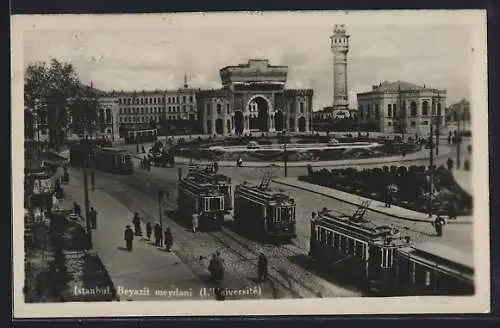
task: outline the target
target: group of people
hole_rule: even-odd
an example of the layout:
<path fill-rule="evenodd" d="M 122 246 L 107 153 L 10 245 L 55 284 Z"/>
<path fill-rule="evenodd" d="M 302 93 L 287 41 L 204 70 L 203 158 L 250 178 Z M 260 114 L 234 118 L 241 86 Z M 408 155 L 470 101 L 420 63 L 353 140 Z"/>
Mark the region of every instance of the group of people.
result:
<path fill-rule="evenodd" d="M 162 226 L 157 222 L 154 227 L 150 222 L 146 222 L 146 233 L 148 241 L 151 240 L 151 236 L 153 235 L 155 242 L 155 246 L 160 247 L 165 246 L 166 250 L 170 252 L 173 245 L 173 236 L 170 228 L 168 226 L 162 234 Z M 127 225 L 125 231 L 124 235 L 124 239 L 126 243 L 126 247 L 128 251 L 132 251 L 133 247 L 133 241 L 135 236 L 143 236 L 141 219 L 138 213 L 136 211 L 132 220 L 133 227 L 134 225 L 134 230 L 132 230 L 130 225 Z"/>
<path fill-rule="evenodd" d="M 98 214 L 94 207 L 90 207 L 90 210 L 88 214 L 88 218 L 89 224 L 92 229 L 97 229 L 97 216 Z M 73 213 L 83 219 L 82 214 L 81 206 L 75 201 L 73 204 Z"/>

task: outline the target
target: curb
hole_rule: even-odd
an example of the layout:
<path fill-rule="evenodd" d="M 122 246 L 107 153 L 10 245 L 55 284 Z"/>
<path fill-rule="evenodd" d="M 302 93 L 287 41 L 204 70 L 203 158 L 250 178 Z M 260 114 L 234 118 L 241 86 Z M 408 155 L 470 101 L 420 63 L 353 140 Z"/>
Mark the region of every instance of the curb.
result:
<path fill-rule="evenodd" d="M 401 165 L 428 159 L 428 157 L 422 157 L 406 159 L 399 156 L 397 160 L 394 156 L 392 157 L 382 157 L 380 160 L 371 162 L 369 161 L 361 161 L 357 163 L 358 159 L 354 159 L 350 162 L 344 163 L 337 163 L 340 161 L 305 162 L 288 162 L 288 168 L 306 168 L 309 164 L 313 167 L 330 167 L 353 166 L 358 165 L 362 166 L 369 165 L 379 165 L 397 162 Z M 276 162 L 244 162 L 242 168 L 260 168 L 269 166 L 284 167 L 282 161 L 278 161 Z M 189 164 L 189 159 L 177 156 L 175 159 L 176 163 L 181 164 Z M 228 164 L 226 160 L 225 163 L 219 163 L 219 167 L 236 167 L 235 163 Z M 449 152 L 435 157 L 435 159 L 445 157 L 449 155 Z M 203 161 L 198 161 L 201 163 L 209 163 L 208 159 Z M 255 163 L 262 163 L 262 165 L 258 165 Z M 292 164 L 297 163 L 297 165 Z"/>
<path fill-rule="evenodd" d="M 306 191 L 321 195 L 330 198 L 335 199 L 342 202 L 357 206 L 361 205 L 360 204 L 340 198 L 335 196 L 320 192 L 311 190 L 307 188 L 288 183 L 281 181 L 273 179 L 272 181 L 275 183 L 284 185 Z M 368 208 L 367 210 L 382 214 L 399 219 L 407 221 L 416 222 L 421 222 L 430 223 L 434 220 L 418 219 L 410 218 L 397 215 L 388 213 L 378 209 Z M 472 224 L 472 221 L 447 221 L 446 224 Z"/>

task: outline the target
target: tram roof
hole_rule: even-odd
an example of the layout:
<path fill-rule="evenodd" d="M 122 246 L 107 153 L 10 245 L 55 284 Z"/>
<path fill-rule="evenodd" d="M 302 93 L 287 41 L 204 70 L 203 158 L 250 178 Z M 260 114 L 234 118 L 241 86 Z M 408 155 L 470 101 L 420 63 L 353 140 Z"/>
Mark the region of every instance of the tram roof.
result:
<path fill-rule="evenodd" d="M 280 198 L 287 199 L 293 199 L 292 197 L 281 190 L 269 188 L 269 187 L 265 189 L 261 188 L 257 185 L 251 184 L 247 182 L 242 183 L 239 188 L 245 188 L 243 189 L 247 191 L 253 193 L 258 196 L 263 198 L 272 199 Z"/>
<path fill-rule="evenodd" d="M 346 230 L 350 230 L 354 233 L 362 234 L 370 238 L 386 237 L 384 236 L 390 237 L 394 230 L 394 228 L 386 225 L 378 225 L 367 219 L 354 220 L 352 216 L 343 215 L 337 216 L 327 212 L 324 212 L 319 214 L 317 221 L 320 223 L 325 223 L 333 228 L 337 227 L 342 228 Z"/>
<path fill-rule="evenodd" d="M 223 180 L 230 181 L 232 180 L 227 176 L 222 174 L 218 174 L 213 172 L 206 172 L 202 169 L 194 169 L 192 170 L 188 173 L 194 176 L 198 176 L 206 178 L 213 179 L 219 181 Z"/>
<path fill-rule="evenodd" d="M 468 268 L 473 269 L 474 265 L 473 258 L 470 254 L 460 251 L 454 248 L 444 244 L 433 242 L 425 242 L 413 245 L 400 250 L 400 251 L 408 254 L 412 256 L 417 256 L 425 258 L 431 258 L 442 262 L 446 262 L 446 261 L 460 265 Z"/>
<path fill-rule="evenodd" d="M 102 151 L 118 153 L 121 152 L 129 152 L 128 150 L 121 148 L 105 147 L 104 147 L 100 149 L 102 150 Z"/>

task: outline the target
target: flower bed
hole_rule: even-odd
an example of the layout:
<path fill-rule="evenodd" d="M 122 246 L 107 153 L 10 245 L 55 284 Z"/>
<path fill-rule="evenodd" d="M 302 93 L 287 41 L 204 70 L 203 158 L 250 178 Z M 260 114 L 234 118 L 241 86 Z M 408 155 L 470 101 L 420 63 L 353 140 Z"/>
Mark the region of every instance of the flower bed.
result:
<path fill-rule="evenodd" d="M 429 196 L 430 184 L 428 180 L 428 169 L 424 166 L 398 166 L 385 166 L 381 168 L 367 169 L 359 171 L 353 168 L 328 170 L 324 169 L 314 171 L 310 168 L 307 176 L 300 176 L 299 180 L 315 184 L 340 190 L 384 202 L 385 196 L 385 189 L 390 183 L 397 186 L 398 192 L 394 194 L 393 204 L 419 212 L 427 212 L 430 203 Z M 458 215 L 472 215 L 472 197 L 462 190 L 453 177 L 452 173 L 443 166 L 435 169 L 434 182 L 435 190 L 433 198 L 433 212 L 443 215 L 448 215 L 449 204 L 454 204 Z"/>
<path fill-rule="evenodd" d="M 209 147 L 222 146 L 243 146 L 248 144 L 252 140 L 256 141 L 261 145 L 278 143 L 278 139 L 262 139 L 246 137 L 237 139 L 233 138 L 222 141 L 214 142 L 201 141 L 188 144 L 178 145 L 175 149 L 176 156 L 178 156 L 200 160 L 205 159 L 223 161 L 235 161 L 240 157 L 243 161 L 258 162 L 263 162 L 283 160 L 283 150 L 241 151 L 226 152 L 223 148 L 219 149 L 209 149 Z M 421 146 L 417 144 L 396 143 L 388 142 L 376 147 L 368 148 L 347 148 L 325 149 L 309 149 L 287 150 L 288 161 L 326 161 L 367 158 L 371 158 L 393 156 L 412 153 L 421 149 Z M 292 137 L 291 141 L 298 143 L 316 143 L 319 141 L 313 137 L 300 139 Z M 357 139 L 342 138 L 338 140 L 342 143 L 361 141 Z"/>
<path fill-rule="evenodd" d="M 89 251 L 90 246 L 84 230 L 79 223 L 69 220 L 64 212 L 53 213 L 50 220 L 46 223 L 40 222 L 34 223 L 30 217 L 26 217 L 25 246 L 25 285 L 24 290 L 26 302 L 57 302 L 80 301 L 111 301 L 116 299 L 115 289 L 103 265 L 98 257 Z"/>

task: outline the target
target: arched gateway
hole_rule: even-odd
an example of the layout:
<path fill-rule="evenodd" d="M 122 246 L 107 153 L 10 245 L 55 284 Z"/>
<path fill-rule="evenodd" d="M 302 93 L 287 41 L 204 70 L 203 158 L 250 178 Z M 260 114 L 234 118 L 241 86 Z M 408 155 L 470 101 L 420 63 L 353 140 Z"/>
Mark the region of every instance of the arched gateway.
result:
<path fill-rule="evenodd" d="M 240 135 L 255 132 L 270 132 L 287 130 L 292 131 L 310 131 L 310 120 L 312 113 L 312 107 L 313 89 L 286 89 L 285 85 L 289 67 L 270 65 L 268 60 L 250 59 L 247 64 L 242 64 L 234 66 L 228 66 L 219 70 L 223 88 L 212 90 L 200 90 L 197 94 L 197 101 L 202 117 L 203 127 L 203 133 L 232 134 Z M 223 122 L 229 122 L 229 124 L 220 124 Z M 299 121 L 299 116 L 304 118 Z"/>

